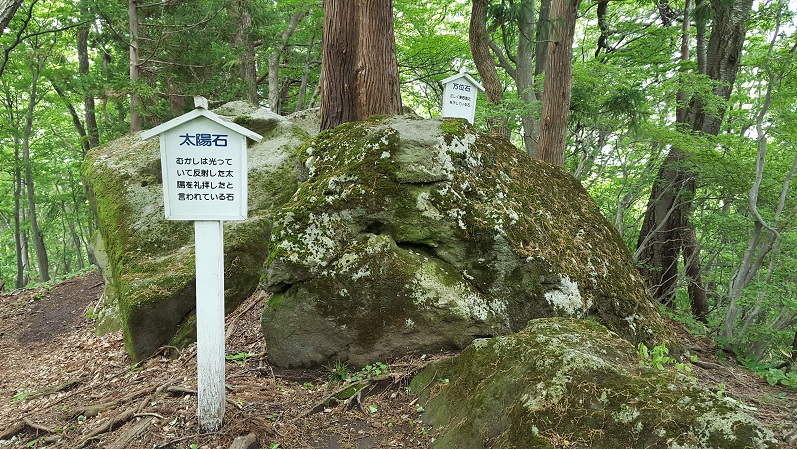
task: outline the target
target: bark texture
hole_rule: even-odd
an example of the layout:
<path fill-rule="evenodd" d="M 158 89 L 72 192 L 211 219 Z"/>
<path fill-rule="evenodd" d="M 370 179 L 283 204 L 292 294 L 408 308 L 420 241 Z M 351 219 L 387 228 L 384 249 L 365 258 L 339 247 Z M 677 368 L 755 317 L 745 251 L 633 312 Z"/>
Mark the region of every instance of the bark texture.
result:
<path fill-rule="evenodd" d="M 503 89 L 498 76 L 493 55 L 490 53 L 486 25 L 488 0 L 473 0 L 469 30 L 469 42 L 472 55 L 484 88 L 487 102 L 496 105 L 503 101 Z M 488 125 L 491 131 L 502 136 L 509 136 L 506 118 L 488 118 Z"/>
<path fill-rule="evenodd" d="M 544 81 L 544 91 L 540 123 L 540 131 L 537 158 L 556 165 L 563 166 L 572 84 L 572 49 L 575 24 L 580 0 L 553 0 L 551 8 L 551 25 L 550 36 L 552 40 L 548 42 L 547 57 Z"/>
<path fill-rule="evenodd" d="M 321 130 L 329 129 L 343 123 L 362 120 L 377 114 L 401 114 L 402 110 L 394 34 L 392 0 L 324 0 L 324 31 L 322 49 L 322 83 Z"/>

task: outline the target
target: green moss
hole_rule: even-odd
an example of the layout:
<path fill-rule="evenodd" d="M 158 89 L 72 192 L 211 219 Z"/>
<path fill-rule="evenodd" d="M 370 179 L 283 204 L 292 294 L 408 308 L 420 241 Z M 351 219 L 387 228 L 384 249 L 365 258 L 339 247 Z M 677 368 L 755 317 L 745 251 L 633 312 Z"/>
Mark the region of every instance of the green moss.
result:
<path fill-rule="evenodd" d="M 262 136 L 266 136 L 278 127 L 279 121 L 275 119 L 268 120 L 258 119 L 248 116 L 238 116 L 233 119 L 233 122 L 250 130 Z"/>
<path fill-rule="evenodd" d="M 462 138 L 467 130 L 473 129 L 469 122 L 465 119 L 459 119 L 449 118 L 443 120 L 440 125 L 440 129 L 446 133 Z"/>
<path fill-rule="evenodd" d="M 390 275 L 361 288 L 355 298 L 370 298 L 368 291 L 389 291 L 398 305 L 413 293 L 406 268 L 395 266 L 402 253 L 415 250 L 444 267 L 451 280 L 446 288 L 463 283 L 485 300 L 505 303 L 508 325 L 502 332 L 522 330 L 530 319 L 555 316 L 594 317 L 630 341 L 656 345 L 669 335 L 619 236 L 578 182 L 561 169 L 532 159 L 500 137 L 476 134 L 464 120 L 407 122 L 395 117 L 379 117 L 322 132 L 300 149 L 299 156 L 309 176 L 275 217 L 269 255 L 261 281 L 271 290 L 297 289 L 288 296 L 294 298 L 300 288 L 315 298 L 336 298 L 337 291 L 354 289 L 357 284 L 345 276 L 328 272 L 338 259 L 359 250 L 369 235 L 383 234 L 397 244 L 397 251 L 373 263 Z M 323 299 L 318 308 L 342 327 L 347 315 L 359 323 L 346 322 L 347 329 L 364 329 L 378 317 L 361 315 L 336 299 Z M 367 341 L 375 341 L 376 333 L 400 324 L 387 319 L 390 325 L 356 334 Z"/>
<path fill-rule="evenodd" d="M 174 341 L 186 341 L 192 333 L 183 331 L 192 325 L 190 321 L 195 302 L 195 271 L 193 253 L 193 227 L 190 222 L 163 220 L 162 191 L 158 139 L 143 141 L 138 134 L 131 134 L 109 144 L 92 150 L 87 156 L 82 173 L 90 194 L 92 208 L 96 211 L 98 227 L 108 255 L 104 269 L 107 280 L 106 297 L 116 300 L 128 351 L 135 360 L 149 356 L 160 345 L 169 341 L 176 331 L 181 334 Z M 273 210 L 289 198 L 297 184 L 294 168 L 297 155 L 290 153 L 308 136 L 303 131 L 280 119 L 260 119 L 255 112 L 251 117 L 241 117 L 240 124 L 260 127 L 255 131 L 268 136 L 266 141 L 251 149 L 249 170 L 250 221 L 225 224 L 225 304 L 227 311 L 232 310 L 256 288 L 270 235 Z"/>
<path fill-rule="evenodd" d="M 672 373 L 640 367 L 632 346 L 616 337 L 604 327 L 588 320 L 547 319 L 532 321 L 528 328 L 515 335 L 476 342 L 458 356 L 429 366 L 412 381 L 411 388 L 421 394 L 429 422 L 442 428 L 433 448 L 483 447 L 515 448 L 520 447 L 561 447 L 565 439 L 574 448 L 668 448 L 677 447 L 730 449 L 747 447 L 766 448 L 774 447 L 774 441 L 765 429 L 731 405 L 683 377 Z M 434 383 L 430 376 L 450 379 L 446 384 Z"/>

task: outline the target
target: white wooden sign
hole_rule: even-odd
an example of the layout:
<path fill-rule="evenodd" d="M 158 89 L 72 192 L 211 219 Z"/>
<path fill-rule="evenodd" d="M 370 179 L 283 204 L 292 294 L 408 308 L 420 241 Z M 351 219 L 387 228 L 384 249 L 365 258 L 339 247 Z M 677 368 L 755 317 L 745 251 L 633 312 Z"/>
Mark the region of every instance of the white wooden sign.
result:
<path fill-rule="evenodd" d="M 147 139 L 160 134 L 161 166 L 164 190 L 164 206 L 166 220 L 243 220 L 247 218 L 247 172 L 246 139 L 261 140 L 259 135 L 231 122 L 226 122 L 206 109 L 195 109 L 190 112 L 143 133 L 142 138 Z"/>
<path fill-rule="evenodd" d="M 194 221 L 195 237 L 197 349 L 197 381 L 199 426 L 202 432 L 215 432 L 221 429 L 225 408 L 225 373 L 223 220 L 243 220 L 247 218 L 247 166 L 246 139 L 261 140 L 261 135 L 228 121 L 207 110 L 207 99 L 195 97 L 196 109 L 142 133 L 141 137 L 146 140 L 159 134 L 164 192 L 165 219 Z"/>
<path fill-rule="evenodd" d="M 465 68 L 462 68 L 459 74 L 450 77 L 442 80 L 444 91 L 442 105 L 442 117 L 447 118 L 466 118 L 471 124 L 474 123 L 477 96 L 479 91 L 484 91 L 484 87 L 480 84 L 468 74 Z"/>

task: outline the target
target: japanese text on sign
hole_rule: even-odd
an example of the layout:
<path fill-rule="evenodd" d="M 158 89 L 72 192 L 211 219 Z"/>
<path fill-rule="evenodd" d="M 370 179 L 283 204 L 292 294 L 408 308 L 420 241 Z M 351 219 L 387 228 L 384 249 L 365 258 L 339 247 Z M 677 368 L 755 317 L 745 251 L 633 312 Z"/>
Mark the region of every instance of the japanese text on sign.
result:
<path fill-rule="evenodd" d="M 213 146 L 226 147 L 228 135 L 224 134 L 197 133 L 192 135 L 188 134 L 180 135 L 181 141 L 179 145 L 181 146 L 185 145 L 190 146 Z"/>

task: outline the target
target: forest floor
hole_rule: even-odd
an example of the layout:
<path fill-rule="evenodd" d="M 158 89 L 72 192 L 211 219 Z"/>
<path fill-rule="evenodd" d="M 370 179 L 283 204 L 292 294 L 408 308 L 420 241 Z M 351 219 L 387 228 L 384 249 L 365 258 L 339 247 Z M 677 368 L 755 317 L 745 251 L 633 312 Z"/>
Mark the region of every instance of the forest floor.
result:
<path fill-rule="evenodd" d="M 182 350 L 177 358 L 169 358 L 165 352 L 134 366 L 125 353 L 121 333 L 95 336 L 92 312 L 104 290 L 100 275 L 95 271 L 49 287 L 0 294 L 0 447 L 228 449 L 233 445 L 250 449 L 240 437 L 248 436 L 262 448 L 363 449 L 381 447 L 428 447 L 435 432 L 421 417 L 422 411 L 406 388 L 411 376 L 437 355 L 388 361 L 388 375 L 380 373 L 357 385 L 363 388 L 358 401 L 328 401 L 341 386 L 330 383 L 334 367 L 317 370 L 279 370 L 268 365 L 260 329 L 260 316 L 265 296 L 257 292 L 227 318 L 227 361 L 226 366 L 227 410 L 221 432 L 199 435 L 196 414 L 196 345 Z M 699 382 L 736 400 L 773 431 L 782 448 L 797 447 L 797 390 L 769 384 L 753 373 L 728 361 L 719 361 L 709 339 L 682 334 L 686 346 L 699 356 L 700 365 L 692 368 Z"/>

